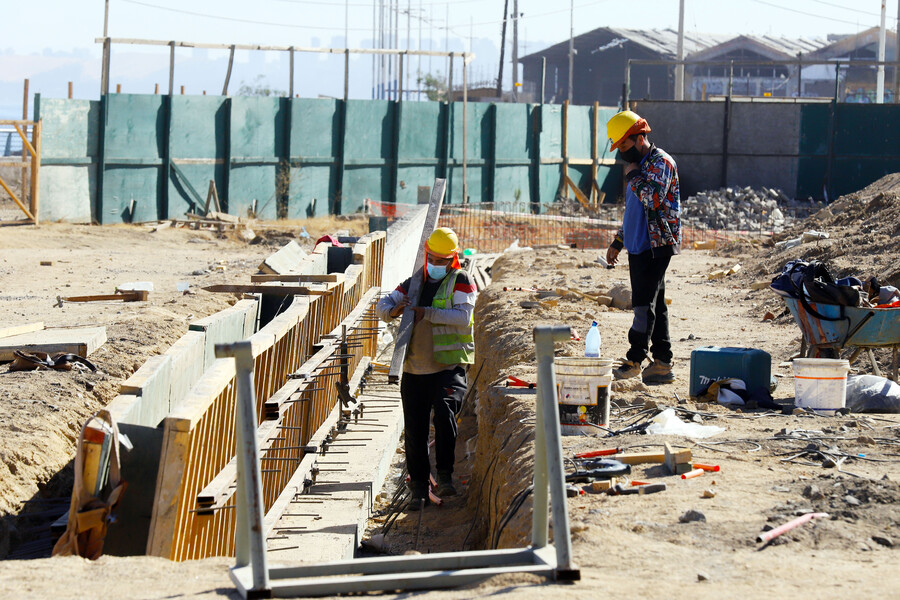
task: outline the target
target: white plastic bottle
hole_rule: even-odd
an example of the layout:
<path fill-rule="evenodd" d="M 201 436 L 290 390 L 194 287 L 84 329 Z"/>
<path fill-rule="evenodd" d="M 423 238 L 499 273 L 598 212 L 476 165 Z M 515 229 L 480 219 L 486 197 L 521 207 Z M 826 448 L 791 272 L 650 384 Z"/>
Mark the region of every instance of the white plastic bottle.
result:
<path fill-rule="evenodd" d="M 585 357 L 595 358 L 599 358 L 600 354 L 601 338 L 597 322 L 593 321 L 591 327 L 587 333 L 585 339 Z"/>

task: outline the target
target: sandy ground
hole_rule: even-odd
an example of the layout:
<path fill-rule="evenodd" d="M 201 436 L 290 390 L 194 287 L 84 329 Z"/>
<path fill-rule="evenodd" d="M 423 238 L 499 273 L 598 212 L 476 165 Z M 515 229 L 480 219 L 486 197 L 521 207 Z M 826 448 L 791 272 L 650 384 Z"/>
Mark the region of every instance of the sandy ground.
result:
<path fill-rule="evenodd" d="M 614 391 L 613 429 L 626 425 L 646 407 L 667 405 L 700 412 L 699 421 L 727 429 L 704 446 L 677 436 L 622 435 L 610 440 L 595 436 L 565 437 L 566 454 L 614 446 L 649 450 L 665 441 L 693 449 L 695 459 L 720 465 L 721 472 L 683 481 L 655 467 L 637 467 L 632 477 L 668 483 L 666 492 L 645 496 L 583 495 L 569 500 L 575 559 L 581 570 L 582 582 L 557 586 L 529 576 L 499 577 L 473 588 L 416 594 L 457 599 L 486 596 L 594 598 L 606 592 L 644 598 L 700 598 L 782 596 L 833 598 L 884 598 L 900 588 L 900 508 L 899 418 L 892 415 L 807 416 L 679 402 L 687 397 L 691 350 L 703 345 L 756 347 L 771 353 L 779 384 L 773 396 L 780 404 L 792 405 L 794 390 L 791 369 L 783 364 L 799 350 L 799 331 L 768 290 L 749 291 L 749 283 L 781 270 L 771 251 L 747 246 L 716 252 L 688 251 L 673 260 L 667 283 L 675 357 L 676 383 L 662 386 L 624 386 Z M 592 319 L 602 324 L 604 357 L 623 356 L 631 312 L 601 307 L 581 297 L 563 298 L 554 308 L 524 309 L 519 303 L 536 299 L 533 292 L 503 292 L 502 286 L 575 289 L 593 294 L 627 282 L 627 268 L 605 270 L 593 265 L 597 252 L 550 248 L 503 257 L 495 266 L 494 285 L 481 295 L 477 312 L 479 355 L 488 360 L 479 381 L 478 415 L 490 409 L 509 418 L 490 424 L 492 436 L 509 432 L 520 449 L 496 460 L 479 450 L 489 434 L 476 435 L 474 416 L 464 419 L 458 456 L 461 496 L 423 513 L 419 552 L 485 548 L 511 497 L 530 481 L 532 395 L 490 388 L 508 374 L 534 378 L 532 328 L 537 323 L 563 323 L 583 333 Z M 129 228 L 77 228 L 54 226 L 46 231 L 15 228 L 15 243 L 3 232 L 4 257 L 0 313 L 7 319 L 52 321 L 52 299 L 67 282 L 75 294 L 165 271 L 172 288 L 180 280 L 217 282 L 224 274 L 188 275 L 221 259 L 234 261 L 225 274 L 242 279 L 271 248 L 254 248 L 227 241 L 187 242 L 195 234 L 185 233 L 163 245 L 146 232 Z M 178 565 L 160 559 L 105 557 L 94 563 L 75 558 L 0 562 L 0 586 L 24 598 L 80 598 L 102 594 L 109 598 L 237 597 L 227 577 L 227 558 Z M 22 473 L 22 455 L 34 464 L 29 476 L 0 473 L 5 491 L 8 480 L 31 489 L 5 501 L 13 512 L 61 469 L 71 448 L 72 425 L 101 403 L 94 394 L 78 400 L 54 390 L 53 381 L 76 391 L 74 380 L 101 376 L 48 373 L 26 375 L 38 384 L 29 395 L 18 392 L 25 383 L 0 370 L 2 449 Z M 196 302 L 209 296 L 205 310 L 212 312 L 227 300 L 203 293 L 187 297 L 158 292 L 161 305 L 96 307 L 81 314 L 66 306 L 66 324 L 95 321 L 121 327 L 109 335 L 111 348 L 153 321 L 162 331 L 124 349 L 163 348 L 182 332 L 189 313 L 199 314 Z M 847 459 L 840 472 L 811 459 L 806 464 L 782 461 L 812 443 L 868 458 Z M 760 532 L 814 509 L 831 514 L 766 546 L 754 541 Z M 418 517 L 402 516 L 386 541 L 392 554 L 412 549 Z M 524 545 L 530 517 L 530 499 L 500 536 L 500 547 Z M 60 281 L 34 278 L 39 254 L 58 261 L 80 251 L 89 259 L 64 263 Z M 94 389 L 110 389 L 142 361 L 115 353 L 119 370 L 94 384 Z M 707 273 L 743 263 L 740 275 L 710 282 Z M 154 243 L 168 249 L 164 267 L 145 259 Z M 558 345 L 558 355 L 580 355 L 583 341 Z M 58 453 L 45 450 L 48 429 L 60 438 Z M 680 522 L 689 509 L 704 513 L 704 521 Z M 194 245 L 211 251 L 183 257 Z M 763 314 L 774 307 L 778 319 L 763 321 Z M 377 515 L 369 532 L 377 533 L 382 515 Z M 132 265 L 116 273 L 108 265 Z M 484 483 L 483 472 L 496 479 Z"/>

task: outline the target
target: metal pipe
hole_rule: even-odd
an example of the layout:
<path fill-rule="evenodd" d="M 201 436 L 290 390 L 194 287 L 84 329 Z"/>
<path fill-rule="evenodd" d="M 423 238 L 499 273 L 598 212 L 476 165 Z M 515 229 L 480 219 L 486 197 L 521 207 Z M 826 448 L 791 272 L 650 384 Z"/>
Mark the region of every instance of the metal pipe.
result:
<path fill-rule="evenodd" d="M 881 0 L 880 26 L 879 30 L 878 47 L 878 61 L 883 63 L 885 57 L 886 33 L 885 29 L 886 25 L 886 0 Z M 877 67 L 876 86 L 876 95 L 875 102 L 879 104 L 884 103 L 884 75 L 885 71 L 882 63 Z"/>
<path fill-rule="evenodd" d="M 259 449 L 256 433 L 257 427 L 254 394 L 253 372 L 254 364 L 252 345 L 249 341 L 240 341 L 230 344 L 216 344 L 215 349 L 216 358 L 235 358 L 237 388 L 235 428 L 237 463 L 236 560 L 236 567 L 246 566 L 250 562 L 254 592 L 268 592 L 270 588 L 264 534 L 264 510 L 262 490 L 262 476 L 259 459 Z"/>
<path fill-rule="evenodd" d="M 570 572 L 576 569 L 572 563 L 571 542 L 566 498 L 560 426 L 556 398 L 556 384 L 553 366 L 554 358 L 554 342 L 564 342 L 570 340 L 571 330 L 567 326 L 536 326 L 533 331 L 538 372 L 537 401 L 537 412 L 539 423 L 543 429 L 542 439 L 544 447 L 536 446 L 536 457 L 543 454 L 542 462 L 544 467 L 542 493 L 546 494 L 548 483 L 554 526 L 554 543 L 557 559 L 557 571 Z M 539 480 L 537 459 L 535 463 L 534 516 L 535 522 L 542 520 L 540 531 L 536 524 L 533 532 L 543 536 L 546 546 L 547 526 L 546 500 L 544 510 L 539 516 L 537 499 Z"/>

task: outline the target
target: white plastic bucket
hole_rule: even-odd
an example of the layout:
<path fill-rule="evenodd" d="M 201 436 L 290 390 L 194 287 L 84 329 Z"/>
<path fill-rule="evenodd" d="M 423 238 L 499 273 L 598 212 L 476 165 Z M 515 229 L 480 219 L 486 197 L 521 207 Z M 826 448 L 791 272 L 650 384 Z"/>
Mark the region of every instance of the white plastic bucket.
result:
<path fill-rule="evenodd" d="M 609 359 L 570 357 L 555 358 L 554 365 L 561 429 L 562 435 L 577 435 L 583 433 L 598 433 L 597 428 L 590 424 L 608 426 L 610 401 L 609 385 L 612 379 L 613 361 Z"/>
<path fill-rule="evenodd" d="M 828 414 L 845 407 L 847 378 L 850 368 L 848 360 L 833 359 L 799 358 L 793 360 L 793 365 L 795 385 L 795 406 L 801 407 Z"/>

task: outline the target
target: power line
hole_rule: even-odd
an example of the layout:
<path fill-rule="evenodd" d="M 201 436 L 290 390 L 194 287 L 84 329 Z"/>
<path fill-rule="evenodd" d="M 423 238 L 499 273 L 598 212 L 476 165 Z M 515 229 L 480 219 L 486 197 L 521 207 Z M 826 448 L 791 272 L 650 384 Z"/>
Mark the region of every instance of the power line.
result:
<path fill-rule="evenodd" d="M 172 8 L 149 3 L 138 0 L 118 0 L 122 2 L 165 11 L 199 17 L 225 21 L 249 24 L 271 26 L 298 29 L 335 31 L 344 31 L 345 27 L 333 27 L 323 26 L 301 25 L 285 23 L 262 21 L 224 16 Z M 350 28 L 349 31 L 361 31 L 370 32 L 370 28 Z"/>
<path fill-rule="evenodd" d="M 811 0 L 814 2 L 824 5 L 851 11 L 859 14 L 863 14 L 873 16 L 880 18 L 880 13 L 877 13 L 859 10 L 859 9 L 838 4 L 826 1 L 827 0 Z M 898 17 L 891 17 L 892 20 L 896 21 Z"/>
<path fill-rule="evenodd" d="M 534 13 L 519 17 L 520 20 L 542 17 L 562 13 L 569 13 L 571 8 L 564 8 L 542 13 Z M 502 19 L 475 23 L 456 25 L 451 25 L 446 29 L 453 30 L 458 27 L 494 25 L 502 23 Z M 609 0 L 595 0 L 573 7 L 576 8 L 583 8 L 611 1 Z M 466 37 L 465 34 L 453 31 L 459 36 Z"/>
<path fill-rule="evenodd" d="M 754 2 L 797 14 L 826 20 L 856 26 L 861 24 L 857 21 L 850 21 L 833 17 L 829 17 L 817 14 L 786 7 L 776 3 L 763 0 L 752 0 Z M 869 27 L 875 27 L 874 25 Z"/>

